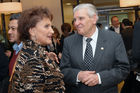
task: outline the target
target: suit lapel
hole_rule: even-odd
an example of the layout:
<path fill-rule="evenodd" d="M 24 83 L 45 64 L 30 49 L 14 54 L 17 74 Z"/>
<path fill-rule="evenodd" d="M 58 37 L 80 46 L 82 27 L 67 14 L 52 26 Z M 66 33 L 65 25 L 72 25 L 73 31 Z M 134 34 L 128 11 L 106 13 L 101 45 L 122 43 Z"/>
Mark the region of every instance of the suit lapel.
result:
<path fill-rule="evenodd" d="M 105 37 L 103 33 L 105 33 L 103 31 L 99 31 L 98 36 L 96 47 L 96 49 L 94 58 L 93 62 L 94 61 L 93 63 L 94 69 L 95 70 L 97 66 L 96 66 L 99 61 L 101 58 L 104 52 L 105 46 L 105 40 L 106 42 Z"/>
<path fill-rule="evenodd" d="M 77 46 L 76 50 L 77 52 L 77 60 L 79 63 L 79 67 L 80 65 L 81 70 L 87 70 L 86 65 L 85 67 L 85 63 L 83 59 L 83 36 L 79 35 L 78 34 L 77 44 L 76 42 Z"/>
<path fill-rule="evenodd" d="M 85 65 L 83 59 L 83 36 L 79 35 L 78 36 L 77 43 L 78 47 L 76 49 L 78 50 L 76 50 L 78 54 L 77 57 L 80 63 L 79 63 L 82 70 L 85 70 Z"/>

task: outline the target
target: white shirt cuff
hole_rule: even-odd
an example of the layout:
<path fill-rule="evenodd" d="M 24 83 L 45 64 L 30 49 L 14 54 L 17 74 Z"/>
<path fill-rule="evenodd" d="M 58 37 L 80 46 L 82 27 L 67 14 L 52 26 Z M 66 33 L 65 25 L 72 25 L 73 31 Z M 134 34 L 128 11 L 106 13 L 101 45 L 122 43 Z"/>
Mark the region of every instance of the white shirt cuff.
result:
<path fill-rule="evenodd" d="M 77 75 L 76 83 L 79 83 L 80 81 L 78 78 L 78 76 L 79 72 Z"/>
<path fill-rule="evenodd" d="M 99 84 L 101 84 L 101 79 L 99 73 L 97 73 L 98 78 L 99 80 Z"/>

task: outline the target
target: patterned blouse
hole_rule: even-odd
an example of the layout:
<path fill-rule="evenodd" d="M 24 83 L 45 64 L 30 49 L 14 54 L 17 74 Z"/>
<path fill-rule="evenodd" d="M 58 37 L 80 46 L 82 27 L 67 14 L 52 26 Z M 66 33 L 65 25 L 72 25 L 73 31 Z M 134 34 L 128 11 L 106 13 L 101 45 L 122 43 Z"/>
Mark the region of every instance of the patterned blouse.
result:
<path fill-rule="evenodd" d="M 23 47 L 16 61 L 15 71 L 13 75 L 13 77 L 10 83 L 9 88 L 9 93 L 64 93 L 65 88 L 64 87 L 63 76 L 60 72 L 59 68 L 56 63 L 48 58 L 45 53 L 45 48 L 33 42 L 34 41 L 27 40 L 24 44 L 23 42 Z"/>

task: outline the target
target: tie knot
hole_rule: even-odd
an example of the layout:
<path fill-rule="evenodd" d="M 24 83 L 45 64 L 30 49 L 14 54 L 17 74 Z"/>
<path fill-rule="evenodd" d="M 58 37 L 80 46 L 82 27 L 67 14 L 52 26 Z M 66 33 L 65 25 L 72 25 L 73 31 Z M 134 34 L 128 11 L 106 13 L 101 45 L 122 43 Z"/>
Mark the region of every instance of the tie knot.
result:
<path fill-rule="evenodd" d="M 91 38 L 87 38 L 86 41 L 87 43 L 91 43 L 89 42 L 93 39 Z"/>

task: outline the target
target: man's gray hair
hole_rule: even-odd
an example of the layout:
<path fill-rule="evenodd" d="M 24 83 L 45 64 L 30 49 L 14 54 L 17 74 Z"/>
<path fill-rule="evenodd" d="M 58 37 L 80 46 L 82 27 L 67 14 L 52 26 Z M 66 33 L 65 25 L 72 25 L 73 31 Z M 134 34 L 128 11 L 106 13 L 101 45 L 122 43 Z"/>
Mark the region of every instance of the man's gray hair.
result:
<path fill-rule="evenodd" d="M 97 17 L 97 21 L 98 19 L 98 13 L 95 6 L 93 4 L 87 3 L 85 4 L 80 4 L 76 6 L 73 10 L 73 14 L 74 13 L 79 10 L 85 8 L 89 11 L 88 12 L 89 17 L 93 17 L 93 15 L 96 15 Z"/>

